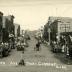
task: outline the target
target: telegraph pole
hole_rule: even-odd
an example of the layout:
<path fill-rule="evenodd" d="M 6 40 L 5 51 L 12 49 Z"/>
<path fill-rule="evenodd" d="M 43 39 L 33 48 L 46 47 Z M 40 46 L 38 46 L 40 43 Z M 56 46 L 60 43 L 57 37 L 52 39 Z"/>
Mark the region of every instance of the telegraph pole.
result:
<path fill-rule="evenodd" d="M 49 46 L 50 44 L 50 40 L 51 42 L 50 37 L 50 28 L 48 29 L 49 35 Z"/>
<path fill-rule="evenodd" d="M 51 41 L 50 37 L 50 34 L 51 30 L 50 32 L 50 27 L 51 21 L 50 23 L 50 18 L 49 16 L 49 21 L 48 22 L 49 26 L 48 30 L 49 38 L 49 46 Z"/>

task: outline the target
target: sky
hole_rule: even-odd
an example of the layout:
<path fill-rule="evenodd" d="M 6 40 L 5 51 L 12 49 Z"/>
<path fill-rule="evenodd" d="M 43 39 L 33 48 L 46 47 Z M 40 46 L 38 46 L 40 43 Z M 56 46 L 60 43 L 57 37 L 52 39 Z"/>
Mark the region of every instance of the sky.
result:
<path fill-rule="evenodd" d="M 71 3 L 69 4 L 66 3 L 66 4 L 59 3 L 61 4 L 56 3 L 56 4 L 51 2 L 51 3 L 47 1 L 34 1 L 36 2 L 32 1 L 31 2 L 29 1 L 24 2 L 26 1 L 17 1 L 19 2 L 15 1 L 10 2 L 12 1 L 5 2 L 4 0 L 4 2 L 0 2 L 0 11 L 2 11 L 6 17 L 6 15 L 14 15 L 15 16 L 14 23 L 19 24 L 20 24 L 21 28 L 22 29 L 27 30 L 25 29 L 32 30 L 36 30 L 40 28 L 40 27 L 45 25 L 48 21 L 48 17 L 51 16 L 55 16 L 68 17 L 72 17 L 72 4 Z"/>

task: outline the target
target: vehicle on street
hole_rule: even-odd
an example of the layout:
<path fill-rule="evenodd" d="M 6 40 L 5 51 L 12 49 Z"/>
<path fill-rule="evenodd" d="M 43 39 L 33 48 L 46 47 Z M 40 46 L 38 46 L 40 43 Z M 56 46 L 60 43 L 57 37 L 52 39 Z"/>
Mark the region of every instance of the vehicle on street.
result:
<path fill-rule="evenodd" d="M 17 51 L 24 51 L 24 43 L 18 42 L 16 47 L 17 49 Z"/>

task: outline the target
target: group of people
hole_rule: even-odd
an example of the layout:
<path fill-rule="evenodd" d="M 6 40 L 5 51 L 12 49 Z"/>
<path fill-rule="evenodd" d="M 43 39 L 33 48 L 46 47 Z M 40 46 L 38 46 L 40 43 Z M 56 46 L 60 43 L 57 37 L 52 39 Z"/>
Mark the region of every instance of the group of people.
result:
<path fill-rule="evenodd" d="M 61 52 L 66 54 L 68 56 L 72 56 L 72 36 L 68 34 L 64 35 L 60 35 L 60 37 L 57 37 L 57 40 L 52 42 L 55 44 L 56 44 L 60 45 L 58 46 L 61 47 Z"/>

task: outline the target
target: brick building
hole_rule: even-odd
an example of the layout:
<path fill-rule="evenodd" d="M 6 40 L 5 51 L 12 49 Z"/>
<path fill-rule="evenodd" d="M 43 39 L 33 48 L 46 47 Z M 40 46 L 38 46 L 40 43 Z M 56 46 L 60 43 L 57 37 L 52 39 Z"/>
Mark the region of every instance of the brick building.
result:
<path fill-rule="evenodd" d="M 49 17 L 48 22 L 45 26 L 44 29 L 44 33 L 45 31 L 44 35 L 45 34 L 47 33 L 48 35 L 49 32 L 49 28 L 50 30 L 51 37 L 52 35 L 55 39 L 56 35 L 60 36 L 58 35 L 68 33 L 72 34 L 72 18 L 66 17 Z M 52 37 L 51 38 L 52 40 Z"/>

